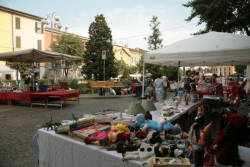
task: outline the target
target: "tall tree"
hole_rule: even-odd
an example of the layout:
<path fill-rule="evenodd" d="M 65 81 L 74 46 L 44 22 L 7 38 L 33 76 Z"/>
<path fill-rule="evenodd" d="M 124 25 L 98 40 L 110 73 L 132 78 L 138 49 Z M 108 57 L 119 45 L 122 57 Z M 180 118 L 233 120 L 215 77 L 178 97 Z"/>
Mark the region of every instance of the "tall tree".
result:
<path fill-rule="evenodd" d="M 83 55 L 83 44 L 81 38 L 75 35 L 69 34 L 63 34 L 59 36 L 57 36 L 57 41 L 52 43 L 52 50 L 57 52 L 71 55 L 75 56 L 79 56 L 82 57 Z M 64 73 L 66 77 L 68 76 L 69 66 L 75 64 L 71 61 L 66 61 L 66 68 L 64 68 Z"/>
<path fill-rule="evenodd" d="M 148 47 L 149 50 L 155 50 L 159 48 L 162 48 L 162 38 L 160 38 L 161 34 L 160 30 L 159 29 L 160 22 L 158 21 L 158 17 L 153 15 L 149 25 L 151 29 L 152 33 L 147 39 Z M 145 71 L 152 74 L 154 76 L 161 72 L 161 67 L 160 65 L 150 64 L 145 64 Z"/>
<path fill-rule="evenodd" d="M 84 60 L 85 64 L 83 67 L 83 74 L 85 74 L 87 79 L 88 79 L 92 78 L 92 74 L 96 80 L 103 80 L 104 78 L 104 60 L 102 60 L 102 51 L 106 51 L 105 70 L 105 79 L 110 79 L 108 78 L 117 76 L 117 71 L 114 65 L 114 55 L 112 41 L 112 36 L 111 31 L 106 22 L 105 17 L 102 14 L 95 16 L 95 21 L 91 23 L 90 27 L 89 28 L 89 40 L 86 44 L 86 50 L 84 56 Z"/>
<path fill-rule="evenodd" d="M 152 34 L 148 37 L 147 41 L 148 45 L 148 49 L 151 50 L 155 50 L 162 47 L 162 41 L 164 41 L 160 38 L 161 34 L 160 29 L 159 31 L 159 26 L 160 22 L 158 21 L 158 17 L 156 16 L 152 16 L 152 20 L 151 18 L 150 23 L 149 25 L 152 31 Z"/>
<path fill-rule="evenodd" d="M 192 10 L 191 14 L 186 20 L 186 21 L 190 21 L 194 19 L 195 18 L 199 18 L 198 25 L 205 23 L 206 27 L 195 34 L 205 33 L 209 31 L 228 32 L 230 33 L 235 32 L 241 32 L 246 34 L 250 37 L 250 0 L 191 0 L 185 4 L 184 5 L 185 7 L 192 8 Z"/>

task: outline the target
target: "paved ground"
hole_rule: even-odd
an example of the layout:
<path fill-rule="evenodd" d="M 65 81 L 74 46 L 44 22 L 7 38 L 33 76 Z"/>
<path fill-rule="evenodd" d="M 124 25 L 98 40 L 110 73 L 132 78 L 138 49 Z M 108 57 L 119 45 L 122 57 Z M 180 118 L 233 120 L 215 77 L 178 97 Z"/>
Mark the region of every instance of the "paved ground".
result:
<path fill-rule="evenodd" d="M 123 111 L 128 108 L 129 104 L 137 99 L 133 97 L 124 97 L 122 98 L 101 98 L 103 99 L 84 98 L 80 100 L 80 105 L 73 102 L 69 102 L 61 111 L 59 108 L 53 108 L 45 109 L 41 107 L 35 107 L 31 108 L 27 106 L 23 106 L 5 105 L 0 104 L 0 167 L 37 167 L 37 158 L 33 146 L 33 136 L 38 128 L 39 129 L 42 125 L 50 120 L 51 115 L 55 121 L 59 121 L 65 119 L 72 119 L 72 113 L 79 117 L 82 117 L 83 113 L 94 113 L 109 108 Z"/>

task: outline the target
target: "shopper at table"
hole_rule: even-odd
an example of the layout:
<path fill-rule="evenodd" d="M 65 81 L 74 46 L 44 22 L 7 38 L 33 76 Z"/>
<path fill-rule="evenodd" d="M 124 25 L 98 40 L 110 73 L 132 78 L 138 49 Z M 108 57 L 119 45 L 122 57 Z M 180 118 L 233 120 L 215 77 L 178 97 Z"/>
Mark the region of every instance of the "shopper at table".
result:
<path fill-rule="evenodd" d="M 163 81 L 164 93 L 164 99 L 166 99 L 167 95 L 167 90 L 168 92 L 169 86 L 168 77 L 164 76 L 162 76 Z"/>
<path fill-rule="evenodd" d="M 164 93 L 163 80 L 161 74 L 158 74 L 157 77 L 154 82 L 155 93 L 156 101 L 159 102 L 163 102 L 164 97 Z"/>
<path fill-rule="evenodd" d="M 184 87 L 185 93 L 189 93 L 191 90 L 191 81 L 192 83 L 191 75 L 191 71 L 189 70 L 185 72 L 187 73 L 186 74 L 182 80 L 183 83 L 184 81 Z"/>

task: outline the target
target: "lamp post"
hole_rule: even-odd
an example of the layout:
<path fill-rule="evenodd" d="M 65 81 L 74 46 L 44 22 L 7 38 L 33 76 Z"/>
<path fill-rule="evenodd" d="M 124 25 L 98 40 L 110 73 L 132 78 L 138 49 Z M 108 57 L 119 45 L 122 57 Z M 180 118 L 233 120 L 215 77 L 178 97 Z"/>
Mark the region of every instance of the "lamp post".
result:
<path fill-rule="evenodd" d="M 51 33 L 51 45 L 50 43 L 51 50 L 52 52 L 53 36 L 53 32 L 55 29 L 59 29 L 59 31 L 62 27 L 62 25 L 61 25 L 59 16 L 57 16 L 55 12 L 51 12 L 53 13 L 49 13 L 46 17 L 46 18 L 43 19 L 42 22 L 44 25 L 50 25 Z M 54 80 L 56 83 L 56 66 L 54 69 L 55 76 Z M 55 65 L 52 65 L 52 69 L 54 66 Z"/>

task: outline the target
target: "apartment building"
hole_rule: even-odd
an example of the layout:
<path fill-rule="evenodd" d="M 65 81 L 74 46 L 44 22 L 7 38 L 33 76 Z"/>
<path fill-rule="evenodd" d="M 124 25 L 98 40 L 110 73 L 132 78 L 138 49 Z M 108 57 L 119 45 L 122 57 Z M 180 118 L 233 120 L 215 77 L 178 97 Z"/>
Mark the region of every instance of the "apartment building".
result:
<path fill-rule="evenodd" d="M 44 50 L 44 41 L 43 26 L 41 20 L 44 18 L 30 14 L 12 9 L 2 6 L 0 6 L 0 42 L 0 52 L 18 51 L 19 50 L 34 48 L 37 49 Z M 9 68 L 6 64 L 6 62 L 0 61 L 0 77 L 3 79 L 16 79 L 15 70 Z"/>

